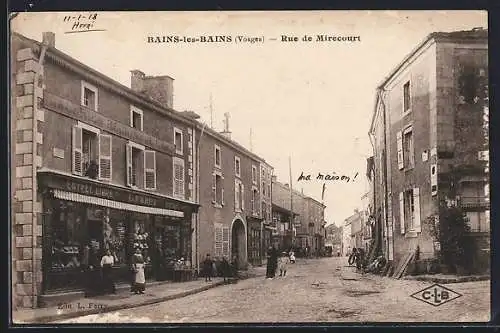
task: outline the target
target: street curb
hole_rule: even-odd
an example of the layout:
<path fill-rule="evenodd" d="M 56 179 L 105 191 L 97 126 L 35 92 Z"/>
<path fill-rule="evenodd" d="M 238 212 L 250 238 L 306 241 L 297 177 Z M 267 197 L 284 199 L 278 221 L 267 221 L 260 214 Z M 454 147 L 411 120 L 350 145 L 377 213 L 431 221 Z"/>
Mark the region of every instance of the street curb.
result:
<path fill-rule="evenodd" d="M 451 278 L 445 278 L 425 276 L 406 276 L 405 279 L 408 280 L 426 281 L 429 282 L 445 284 L 460 283 L 466 282 L 483 281 L 490 280 L 490 276 L 488 275 L 482 275 L 480 276 L 470 276 Z"/>
<path fill-rule="evenodd" d="M 65 313 L 57 315 L 50 315 L 37 317 L 35 321 L 28 323 L 21 323 L 20 325 L 26 324 L 41 323 L 47 323 L 79 317 L 88 315 L 99 314 L 121 310 L 131 308 L 149 305 L 162 302 L 176 299 L 184 297 L 205 291 L 223 285 L 227 284 L 227 282 L 221 281 L 220 282 L 179 293 L 162 297 L 146 300 L 139 302 L 128 304 L 122 304 L 112 305 L 108 307 L 97 309 L 90 309 L 82 311 Z"/>

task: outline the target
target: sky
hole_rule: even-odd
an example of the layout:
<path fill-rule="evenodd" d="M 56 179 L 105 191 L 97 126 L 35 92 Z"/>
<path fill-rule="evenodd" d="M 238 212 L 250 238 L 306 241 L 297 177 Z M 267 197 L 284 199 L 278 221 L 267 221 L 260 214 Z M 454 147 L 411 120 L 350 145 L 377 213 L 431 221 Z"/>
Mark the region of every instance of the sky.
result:
<path fill-rule="evenodd" d="M 438 31 L 447 32 L 487 26 L 487 11 L 305 11 L 294 12 L 98 12 L 91 28 L 104 31 L 69 33 L 74 22 L 64 21 L 65 16 L 88 15 L 92 13 L 21 13 L 11 21 L 11 29 L 35 40 L 41 40 L 43 31 L 55 32 L 57 48 L 93 68 L 130 87 L 130 70 L 139 69 L 147 75 L 168 75 L 174 78 L 174 108 L 179 111 L 190 110 L 197 112 L 205 122 L 217 130 L 223 131 L 224 112 L 230 113 L 229 126 L 233 139 L 262 157 L 274 167 L 279 182 L 289 183 L 289 157 L 291 161 L 292 187 L 320 201 L 323 182 L 316 179 L 318 173 L 350 177 L 350 182 L 327 180 L 324 199 L 326 223 L 340 225 L 357 208 L 361 208 L 361 197 L 368 189 L 366 177 L 366 159 L 373 154 L 368 135 L 374 105 L 376 88 L 397 64 L 431 33 Z M 233 43 L 147 43 L 148 37 L 165 35 L 193 37 L 203 35 L 232 35 Z M 315 42 L 317 34 L 360 37 L 356 42 Z M 263 37 L 264 43 L 235 43 L 236 36 Z M 282 35 L 299 37 L 299 42 L 281 42 Z M 302 172 L 311 175 L 311 181 L 297 181 Z M 302 42 L 304 35 L 313 37 L 313 42 Z"/>

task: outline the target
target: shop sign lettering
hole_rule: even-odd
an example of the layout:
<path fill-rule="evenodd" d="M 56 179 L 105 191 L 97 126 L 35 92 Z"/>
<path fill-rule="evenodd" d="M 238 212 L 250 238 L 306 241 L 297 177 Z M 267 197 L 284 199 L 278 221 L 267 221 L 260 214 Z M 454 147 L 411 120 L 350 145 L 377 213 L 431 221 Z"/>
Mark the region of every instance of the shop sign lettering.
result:
<path fill-rule="evenodd" d="M 163 141 L 129 126 L 127 126 L 117 121 L 110 119 L 99 113 L 81 106 L 75 104 L 62 98 L 48 93 L 44 93 L 43 103 L 43 107 L 50 110 L 68 117 L 79 120 L 93 126 L 97 127 L 110 133 L 135 142 L 151 148 L 155 150 L 169 154 L 173 154 L 173 144 Z"/>

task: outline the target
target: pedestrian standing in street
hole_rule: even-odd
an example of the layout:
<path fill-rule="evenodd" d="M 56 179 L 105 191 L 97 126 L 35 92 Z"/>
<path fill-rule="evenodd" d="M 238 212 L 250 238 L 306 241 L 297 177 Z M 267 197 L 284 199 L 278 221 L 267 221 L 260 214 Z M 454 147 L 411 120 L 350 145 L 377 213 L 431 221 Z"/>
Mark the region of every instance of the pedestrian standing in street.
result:
<path fill-rule="evenodd" d="M 273 266 L 273 249 L 274 249 L 271 245 L 268 249 L 267 254 L 266 277 L 268 279 L 272 279 L 274 276 L 274 272 L 275 268 Z"/>
<path fill-rule="evenodd" d="M 293 250 L 291 250 L 289 254 L 290 263 L 294 264 L 296 261 L 295 255 Z"/>
<path fill-rule="evenodd" d="M 132 291 L 136 294 L 144 294 L 145 290 L 145 262 L 142 254 L 139 248 L 137 247 L 136 252 L 132 258 L 132 268 L 134 276 L 132 284 Z"/>
<path fill-rule="evenodd" d="M 211 258 L 210 255 L 211 254 L 207 254 L 205 259 L 203 263 L 203 270 L 205 278 L 206 283 L 207 282 L 211 281 L 211 276 L 212 278 L 214 268 L 213 267 L 214 263 Z"/>
<path fill-rule="evenodd" d="M 288 265 L 290 261 L 289 256 L 286 252 L 282 252 L 282 253 L 279 259 L 279 265 L 280 277 L 285 277 L 286 275 Z"/>
<path fill-rule="evenodd" d="M 116 293 L 116 290 L 114 282 L 112 278 L 112 268 L 114 264 L 114 258 L 109 249 L 107 249 L 105 254 L 102 258 L 101 260 L 102 280 L 102 291 L 105 293 L 109 292 L 110 293 Z"/>

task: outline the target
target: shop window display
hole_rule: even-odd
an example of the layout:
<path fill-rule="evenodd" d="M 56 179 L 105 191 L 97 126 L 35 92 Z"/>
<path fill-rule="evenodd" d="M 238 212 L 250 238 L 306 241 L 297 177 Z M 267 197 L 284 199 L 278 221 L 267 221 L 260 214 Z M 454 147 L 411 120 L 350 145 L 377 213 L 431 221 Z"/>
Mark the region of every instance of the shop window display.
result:
<path fill-rule="evenodd" d="M 75 269 L 80 267 L 80 258 L 83 223 L 83 219 L 80 212 L 74 204 L 70 202 L 58 201 L 54 211 L 56 218 L 52 226 L 51 271 L 57 271 L 69 269 Z"/>

